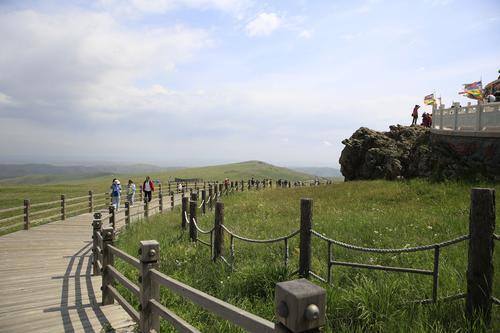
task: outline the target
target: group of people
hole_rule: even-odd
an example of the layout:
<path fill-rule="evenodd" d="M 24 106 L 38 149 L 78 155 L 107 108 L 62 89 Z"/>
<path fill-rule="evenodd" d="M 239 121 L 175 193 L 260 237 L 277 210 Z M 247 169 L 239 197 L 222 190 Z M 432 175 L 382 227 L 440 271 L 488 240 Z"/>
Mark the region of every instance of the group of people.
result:
<path fill-rule="evenodd" d="M 112 204 L 116 211 L 120 208 L 120 201 L 122 193 L 122 187 L 119 180 L 116 178 L 114 178 L 110 187 L 110 193 L 112 200 Z M 154 183 L 148 175 L 143 183 L 142 188 L 144 195 L 144 201 L 150 202 L 152 199 L 152 192 L 154 192 Z M 126 189 L 127 200 L 130 206 L 133 206 L 135 201 L 136 185 L 130 178 L 129 180 Z"/>
<path fill-rule="evenodd" d="M 432 115 L 433 114 L 424 112 L 422 115 L 422 121 L 421 126 L 428 127 L 429 129 L 432 125 Z M 412 112 L 412 126 L 417 125 L 418 117 L 418 111 L 420 107 L 420 105 L 415 105 L 415 106 Z"/>

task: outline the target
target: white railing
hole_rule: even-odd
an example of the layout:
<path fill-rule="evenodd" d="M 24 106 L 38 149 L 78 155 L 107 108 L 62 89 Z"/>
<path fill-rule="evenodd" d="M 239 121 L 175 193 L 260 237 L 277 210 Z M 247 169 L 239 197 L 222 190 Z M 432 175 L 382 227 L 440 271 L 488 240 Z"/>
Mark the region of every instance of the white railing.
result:
<path fill-rule="evenodd" d="M 447 131 L 474 132 L 491 133 L 489 132 L 500 133 L 500 102 L 490 103 L 474 105 L 470 103 L 466 106 L 461 106 L 456 104 L 449 108 L 445 108 L 443 104 L 438 108 L 433 108 L 433 122 L 432 127 L 434 130 Z"/>

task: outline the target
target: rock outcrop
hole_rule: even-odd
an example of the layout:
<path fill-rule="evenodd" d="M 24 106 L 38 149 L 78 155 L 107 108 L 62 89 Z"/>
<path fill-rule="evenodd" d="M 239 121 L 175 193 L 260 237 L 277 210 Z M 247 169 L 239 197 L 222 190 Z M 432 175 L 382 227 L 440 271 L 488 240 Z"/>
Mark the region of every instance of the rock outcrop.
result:
<path fill-rule="evenodd" d="M 498 179 L 500 175 L 500 138 L 492 138 L 456 137 L 431 134 L 428 128 L 417 126 L 398 126 L 390 126 L 389 132 L 379 132 L 363 127 L 359 129 L 349 138 L 342 142 L 345 146 L 340 157 L 341 171 L 346 180 L 369 179 L 389 179 L 423 177 L 436 180 L 451 179 Z"/>

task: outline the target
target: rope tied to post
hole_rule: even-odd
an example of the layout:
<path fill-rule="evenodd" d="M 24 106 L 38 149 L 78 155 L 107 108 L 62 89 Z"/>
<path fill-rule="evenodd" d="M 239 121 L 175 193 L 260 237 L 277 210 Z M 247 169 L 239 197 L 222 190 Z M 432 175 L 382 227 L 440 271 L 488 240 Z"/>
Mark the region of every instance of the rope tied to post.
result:
<path fill-rule="evenodd" d="M 224 225 L 222 225 L 222 228 L 230 235 L 235 238 L 246 242 L 253 243 L 271 243 L 280 242 L 291 238 L 299 234 L 300 230 L 297 230 L 287 235 L 276 238 L 270 239 L 253 239 L 245 237 L 238 235 L 231 231 Z"/>
<path fill-rule="evenodd" d="M 311 230 L 312 235 L 314 235 L 321 239 L 336 245 L 352 250 L 364 252 L 379 253 L 405 253 L 422 251 L 433 250 L 437 247 L 441 248 L 455 244 L 469 239 L 469 235 L 465 235 L 454 238 L 443 242 L 420 246 L 400 248 L 373 248 L 357 246 L 355 245 L 346 243 L 329 238 L 321 234 L 314 230 Z"/>
<path fill-rule="evenodd" d="M 197 222 L 195 218 L 193 218 L 193 223 L 195 227 L 198 231 L 199 232 L 202 234 L 208 234 L 212 233 L 215 229 L 214 227 L 211 229 L 207 231 L 204 230 L 199 227 Z"/>

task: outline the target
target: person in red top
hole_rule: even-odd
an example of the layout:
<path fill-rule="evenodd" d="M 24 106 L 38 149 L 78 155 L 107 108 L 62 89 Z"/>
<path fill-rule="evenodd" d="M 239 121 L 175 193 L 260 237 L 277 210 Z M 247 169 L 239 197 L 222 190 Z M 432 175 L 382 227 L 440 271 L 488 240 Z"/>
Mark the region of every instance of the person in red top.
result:
<path fill-rule="evenodd" d="M 150 202 L 152 198 L 152 193 L 154 190 L 154 184 L 152 180 L 151 180 L 149 176 L 147 176 L 143 184 L 144 198 L 145 201 Z"/>
<path fill-rule="evenodd" d="M 415 105 L 415 106 L 412 113 L 413 120 L 412 121 L 412 125 L 417 125 L 418 115 L 418 110 L 420 107 L 419 105 Z"/>

